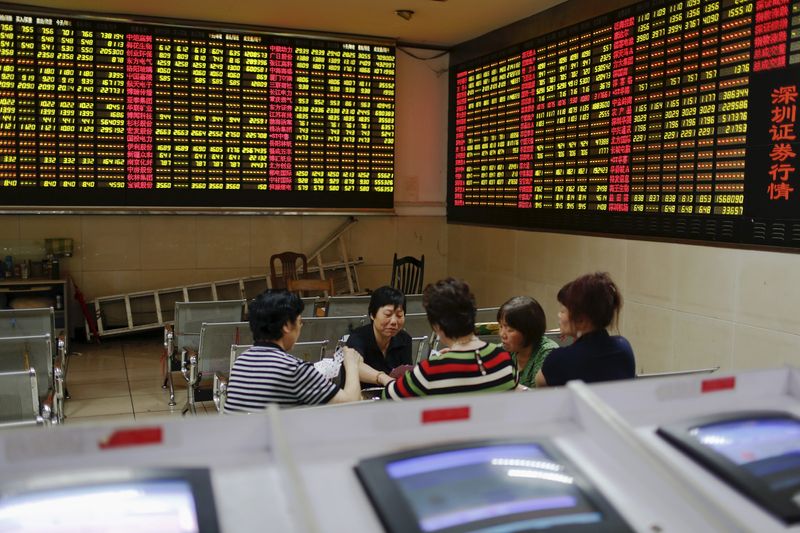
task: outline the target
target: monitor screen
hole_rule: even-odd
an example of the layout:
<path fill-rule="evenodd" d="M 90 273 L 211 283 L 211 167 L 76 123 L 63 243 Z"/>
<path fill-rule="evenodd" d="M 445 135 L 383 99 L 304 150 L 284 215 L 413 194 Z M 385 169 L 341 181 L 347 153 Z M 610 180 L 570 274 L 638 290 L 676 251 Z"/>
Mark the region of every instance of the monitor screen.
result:
<path fill-rule="evenodd" d="M 626 526 L 605 501 L 580 478 L 574 467 L 554 450 L 541 443 L 499 443 L 495 442 L 427 450 L 361 461 L 357 471 L 387 528 L 392 531 L 448 532 L 544 530 L 551 529 L 561 531 L 582 530 L 603 531 L 613 523 L 615 531 L 626 530 Z"/>
<path fill-rule="evenodd" d="M 139 533 L 143 531 L 167 531 L 179 533 L 205 533 L 218 531 L 207 471 L 167 471 L 156 475 L 135 474 L 131 476 L 104 478 L 100 480 L 85 480 L 75 484 L 66 485 L 58 484 L 45 488 L 5 491 L 0 498 L 0 530 L 21 533 L 48 531 L 92 533 L 113 530 L 119 533 Z"/>
<path fill-rule="evenodd" d="M 800 522 L 800 443 L 800 420 L 784 413 L 760 412 L 709 417 L 659 429 L 658 433 L 684 451 L 738 490 L 783 520 L 787 523 Z"/>

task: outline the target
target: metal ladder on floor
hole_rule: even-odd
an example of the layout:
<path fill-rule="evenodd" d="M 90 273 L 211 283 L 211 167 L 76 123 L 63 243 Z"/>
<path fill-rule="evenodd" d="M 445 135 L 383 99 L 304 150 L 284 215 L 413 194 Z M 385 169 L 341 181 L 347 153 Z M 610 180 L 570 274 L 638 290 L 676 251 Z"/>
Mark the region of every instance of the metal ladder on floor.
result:
<path fill-rule="evenodd" d="M 175 302 L 251 299 L 270 286 L 269 275 L 246 277 L 174 287 L 98 297 L 88 303 L 96 321 L 98 337 L 103 337 L 163 328 L 167 324 L 174 322 Z M 319 273 L 321 279 L 336 275 L 338 281 L 342 280 L 339 271 L 343 271 L 345 287 L 337 288 L 337 294 L 358 294 L 360 290 L 356 266 L 363 263 L 363 257 L 350 258 L 345 237 L 347 232 L 358 220 L 351 216 L 335 230 L 309 256 L 309 273 Z M 336 260 L 325 262 L 322 257 L 334 245 L 338 256 Z M 88 341 L 91 329 L 87 323 L 86 329 Z"/>
<path fill-rule="evenodd" d="M 309 272 L 318 271 L 321 279 L 325 279 L 325 270 L 332 271 L 342 268 L 344 271 L 348 291 L 337 291 L 337 294 L 356 294 L 360 292 L 358 277 L 355 265 L 363 263 L 363 258 L 360 257 L 354 260 L 350 260 L 345 239 L 345 234 L 358 220 L 354 217 L 350 216 L 342 225 L 333 232 L 318 248 L 308 255 L 308 261 L 310 264 L 316 262 L 316 266 L 309 266 Z M 331 263 L 324 263 L 322 256 L 327 249 L 334 245 L 337 246 L 339 255 L 338 261 Z"/>

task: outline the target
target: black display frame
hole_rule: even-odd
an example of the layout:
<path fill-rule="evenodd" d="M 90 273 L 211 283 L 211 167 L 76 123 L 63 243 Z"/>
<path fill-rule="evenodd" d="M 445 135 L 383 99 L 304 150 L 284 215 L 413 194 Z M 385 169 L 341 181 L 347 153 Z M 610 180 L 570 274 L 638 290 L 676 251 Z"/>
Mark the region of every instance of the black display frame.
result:
<path fill-rule="evenodd" d="M 218 212 L 247 214 L 257 212 L 307 212 L 312 213 L 391 212 L 394 208 L 395 182 L 391 192 L 365 191 L 347 191 L 341 185 L 339 191 L 228 190 L 156 189 L 145 190 L 124 188 L 88 188 L 0 187 L 0 213 L 23 213 L 27 212 L 69 214 L 108 212 L 131 214 L 151 212 L 167 213 Z M 312 44 L 347 43 L 387 47 L 396 59 L 396 40 L 368 35 L 358 35 L 213 21 L 84 11 L 0 2 L 0 12 L 16 16 L 72 19 L 82 30 L 103 26 L 104 31 L 111 29 L 122 31 L 148 31 L 153 37 L 182 32 L 188 39 L 194 33 L 234 33 L 263 36 L 271 44 L 299 46 Z M 396 182 L 396 73 L 395 69 L 393 108 L 395 112 L 395 138 L 391 148 L 392 166 L 392 181 Z"/>
<path fill-rule="evenodd" d="M 56 480 L 44 479 L 32 486 L 12 487 L 0 487 L 0 506 L 4 497 L 27 494 L 47 493 L 51 491 L 99 487 L 129 483 L 134 484 L 138 482 L 181 481 L 188 483 L 194 502 L 194 508 L 199 533 L 219 533 L 220 529 L 213 491 L 210 473 L 207 468 L 163 468 L 147 467 L 147 468 L 106 471 L 92 471 L 86 475 L 74 474 L 69 481 L 62 478 Z"/>
<path fill-rule="evenodd" d="M 539 447 L 555 461 L 568 466 L 568 474 L 573 477 L 575 486 L 603 518 L 601 523 L 563 525 L 547 529 L 551 531 L 578 533 L 623 533 L 634 531 L 611 504 L 575 463 L 564 454 L 548 439 L 491 439 L 455 443 L 418 448 L 360 460 L 354 468 L 356 474 L 374 509 L 385 529 L 390 533 L 424 533 L 415 518 L 415 513 L 398 486 L 388 475 L 386 468 L 392 462 L 445 452 L 495 446 L 516 445 L 534 445 Z"/>
<path fill-rule="evenodd" d="M 731 422 L 741 422 L 778 419 L 795 421 L 800 425 L 800 418 L 783 411 L 756 410 L 708 415 L 658 427 L 656 431 L 658 435 L 733 489 L 770 514 L 787 525 L 800 523 L 800 504 L 792 502 L 792 496 L 800 493 L 798 486 L 791 490 L 772 491 L 765 482 L 760 479 L 709 447 L 702 444 L 689 433 L 692 429 L 710 425 Z"/>
<path fill-rule="evenodd" d="M 668 0 L 640 0 L 586 20 L 581 20 L 549 33 L 526 31 L 514 26 L 513 35 L 522 36 L 516 43 L 481 52 L 480 38 L 465 43 L 469 56 L 463 60 L 456 46 L 455 56 L 461 60 L 450 68 L 449 87 L 447 175 L 447 223 L 525 230 L 659 241 L 752 248 L 779 251 L 800 251 L 800 207 L 796 217 L 767 217 L 749 214 L 747 210 L 752 204 L 745 191 L 745 212 L 741 215 L 636 213 L 630 212 L 620 213 L 541 208 L 526 208 L 483 206 L 455 206 L 456 110 L 456 80 L 459 72 L 475 68 L 519 54 L 524 50 L 543 46 L 611 24 L 615 21 L 674 3 Z M 748 141 L 747 165 L 755 158 L 750 152 L 764 148 L 762 144 Z M 757 113 L 763 113 L 749 97 L 748 106 L 749 124 Z M 775 71 L 765 71 L 760 73 L 749 72 L 749 78 L 774 76 Z M 487 42 L 495 42 L 495 34 L 501 29 L 485 36 Z M 785 70 L 800 71 L 800 65 L 786 65 Z M 793 147 L 800 148 L 800 142 L 792 142 Z M 800 206 L 800 195 L 794 202 Z M 546 15 L 533 15 L 532 19 Z M 537 28 L 547 26 L 540 23 Z"/>

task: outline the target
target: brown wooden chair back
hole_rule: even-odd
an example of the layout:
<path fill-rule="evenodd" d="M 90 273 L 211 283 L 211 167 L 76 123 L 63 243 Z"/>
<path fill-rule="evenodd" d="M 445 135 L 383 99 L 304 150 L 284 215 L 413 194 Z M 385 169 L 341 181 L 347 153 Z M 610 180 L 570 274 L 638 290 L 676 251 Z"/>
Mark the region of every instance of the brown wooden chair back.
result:
<path fill-rule="evenodd" d="M 275 289 L 287 288 L 287 280 L 292 279 L 297 279 L 307 275 L 308 265 L 306 254 L 288 251 L 287 251 L 270 256 L 270 277 L 272 288 Z M 277 264 L 281 265 L 280 275 L 278 273 Z M 298 261 L 299 261 L 302 269 L 298 272 Z"/>
<path fill-rule="evenodd" d="M 300 297 L 307 296 L 307 292 L 324 292 L 327 296 L 331 296 L 335 295 L 334 291 L 333 278 L 329 278 L 325 279 L 286 279 L 287 289 L 291 292 L 296 292 Z"/>

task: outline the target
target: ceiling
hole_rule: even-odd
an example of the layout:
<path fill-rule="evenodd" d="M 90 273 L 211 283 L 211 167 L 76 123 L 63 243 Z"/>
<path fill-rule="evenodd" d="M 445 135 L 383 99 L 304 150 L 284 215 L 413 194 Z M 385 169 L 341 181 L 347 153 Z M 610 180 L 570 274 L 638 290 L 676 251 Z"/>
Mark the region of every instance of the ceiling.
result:
<path fill-rule="evenodd" d="M 416 44 L 436 48 L 448 48 L 547 9 L 565 0 L 282 0 L 25 0 L 24 4 L 96 13 L 161 17 L 262 26 L 278 28 L 390 38 L 407 45 Z M 410 21 L 396 15 L 395 10 L 413 10 Z"/>

